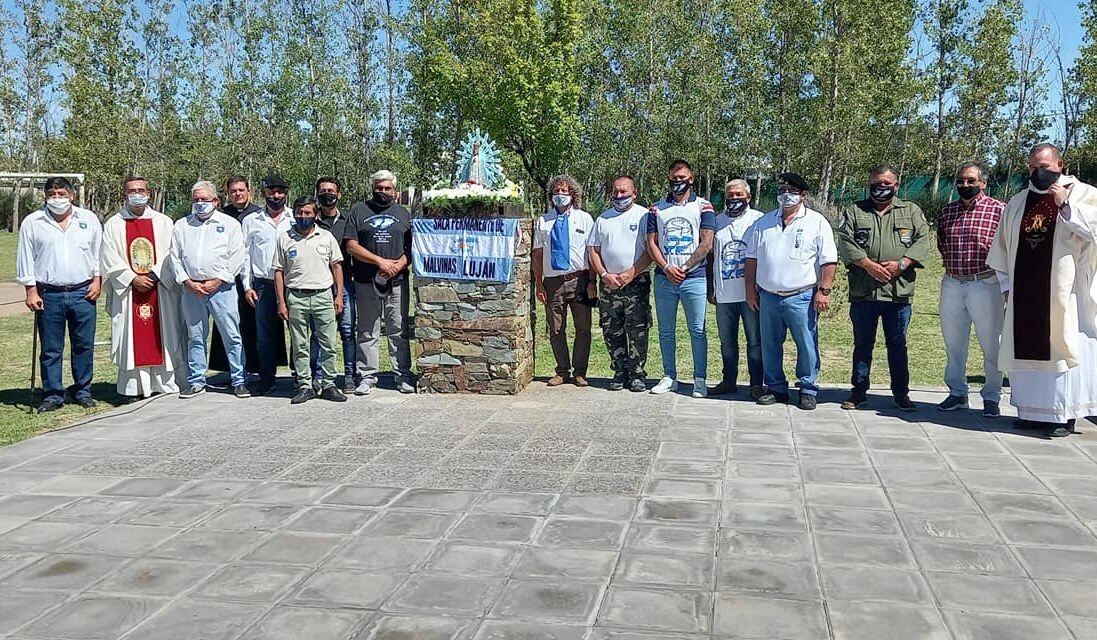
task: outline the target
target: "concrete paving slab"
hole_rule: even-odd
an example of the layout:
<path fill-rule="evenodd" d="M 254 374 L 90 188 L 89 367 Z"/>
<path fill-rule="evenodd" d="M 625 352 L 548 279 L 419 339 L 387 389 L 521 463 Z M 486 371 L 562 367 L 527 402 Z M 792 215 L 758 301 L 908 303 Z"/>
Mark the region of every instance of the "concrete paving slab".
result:
<path fill-rule="evenodd" d="M 383 390 L 345 405 L 289 407 L 284 398 L 255 398 L 242 402 L 221 394 L 189 403 L 170 398 L 0 450 L 0 634 L 10 638 L 247 639 L 307 638 L 453 640 L 728 640 L 732 638 L 1088 638 L 1097 630 L 1097 610 L 1090 596 L 1097 585 L 1097 430 L 1086 423 L 1075 437 L 1054 441 L 1036 439 L 974 413 L 898 415 L 879 397 L 870 411 L 843 412 L 825 402 L 816 413 L 725 399 L 613 394 L 537 384 L 517 398 L 405 396 Z M 944 394 L 917 390 L 914 400 L 927 408 Z"/>

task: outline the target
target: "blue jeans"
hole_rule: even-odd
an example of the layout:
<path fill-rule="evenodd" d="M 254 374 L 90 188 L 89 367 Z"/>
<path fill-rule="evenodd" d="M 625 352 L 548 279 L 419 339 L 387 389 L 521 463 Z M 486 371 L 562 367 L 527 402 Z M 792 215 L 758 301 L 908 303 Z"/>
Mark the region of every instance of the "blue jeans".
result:
<path fill-rule="evenodd" d="M 186 326 L 188 367 L 187 381 L 191 386 L 204 387 L 207 366 L 206 341 L 209 330 L 209 319 L 211 314 L 225 345 L 232 386 L 246 384 L 243 362 L 243 350 L 239 326 L 238 296 L 234 282 L 224 284 L 211 295 L 202 297 L 184 288 L 181 298 L 182 314 Z"/>
<path fill-rule="evenodd" d="M 67 327 L 70 343 L 73 384 L 68 390 L 73 399 L 90 398 L 93 373 L 93 356 L 97 311 L 96 303 L 86 300 L 87 289 L 48 292 L 38 288 L 45 307 L 36 317 L 41 342 L 40 367 L 45 400 L 63 400 L 65 392 L 62 379 L 62 365 L 65 333 Z"/>
<path fill-rule="evenodd" d="M 783 347 L 786 336 L 790 332 L 797 348 L 796 375 L 799 381 L 800 393 L 808 395 L 818 395 L 817 381 L 820 370 L 820 361 L 818 351 L 818 340 L 817 313 L 813 304 L 815 288 L 797 294 L 782 296 L 760 289 L 760 323 L 765 387 L 772 393 L 787 394 L 790 387 L 783 368 Z"/>
<path fill-rule="evenodd" d="M 850 304 L 850 317 L 852 321 L 854 340 L 853 367 L 851 377 L 852 391 L 856 396 L 865 394 L 870 384 L 870 373 L 878 323 L 883 325 L 892 393 L 896 396 L 906 396 L 909 392 L 909 372 L 906 336 L 912 312 L 912 304 L 904 302 L 880 301 L 855 301 Z"/>
<path fill-rule="evenodd" d="M 660 349 L 663 365 L 664 375 L 677 380 L 676 361 L 676 327 L 678 303 L 682 303 L 690 336 L 691 348 L 695 378 L 707 378 L 707 338 L 705 330 L 705 318 L 707 306 L 707 283 L 705 278 L 687 278 L 679 285 L 673 284 L 665 275 L 657 271 L 655 279 L 655 301 Z"/>
<path fill-rule="evenodd" d="M 356 294 L 355 283 L 348 278 L 344 281 L 343 298 L 343 312 L 337 318 L 338 328 L 342 345 L 342 350 L 344 361 L 344 373 L 346 381 L 358 382 L 355 375 L 355 367 L 357 350 L 356 331 Z M 321 373 L 319 355 L 319 342 L 317 337 L 314 333 L 310 341 L 310 367 L 313 373 L 313 378 L 318 380 Z"/>
<path fill-rule="evenodd" d="M 746 356 L 750 382 L 750 386 L 761 386 L 763 382 L 763 368 L 759 313 L 751 309 L 746 302 L 716 303 L 716 318 L 720 342 L 723 380 L 733 384 L 737 384 L 738 374 L 739 352 L 738 332 L 741 320 L 746 344 Z"/>
<path fill-rule="evenodd" d="M 277 299 L 274 286 L 274 281 L 261 278 L 254 278 L 252 285 L 258 296 L 255 308 L 258 364 L 257 371 L 261 385 L 275 382 L 277 367 L 277 352 L 283 348 L 277 345 L 277 340 L 284 335 L 280 326 L 283 321 L 277 314 Z"/>

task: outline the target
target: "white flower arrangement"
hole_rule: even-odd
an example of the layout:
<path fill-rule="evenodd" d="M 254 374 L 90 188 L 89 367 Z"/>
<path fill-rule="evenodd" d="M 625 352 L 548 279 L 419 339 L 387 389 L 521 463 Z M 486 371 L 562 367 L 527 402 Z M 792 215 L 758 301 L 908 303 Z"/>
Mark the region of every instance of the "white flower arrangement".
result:
<path fill-rule="evenodd" d="M 448 188 L 441 183 L 423 193 L 423 200 L 425 204 L 436 207 L 457 206 L 465 206 L 477 203 L 482 203 L 495 205 L 510 202 L 522 203 L 523 196 L 521 186 L 509 180 L 505 180 L 501 189 L 491 189 L 481 184 L 475 183 L 459 184 Z"/>

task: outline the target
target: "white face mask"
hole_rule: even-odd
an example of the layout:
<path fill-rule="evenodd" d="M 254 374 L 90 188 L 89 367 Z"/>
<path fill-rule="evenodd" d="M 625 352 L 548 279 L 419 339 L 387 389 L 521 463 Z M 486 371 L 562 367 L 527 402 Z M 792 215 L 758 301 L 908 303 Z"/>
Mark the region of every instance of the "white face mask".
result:
<path fill-rule="evenodd" d="M 555 207 L 559 209 L 563 209 L 567 207 L 571 204 L 572 198 L 569 194 L 554 194 L 552 197 L 552 201 Z"/>
<path fill-rule="evenodd" d="M 71 206 L 71 199 L 67 197 L 54 197 L 47 199 L 46 206 L 50 213 L 56 217 L 60 217 L 68 212 Z"/>
<path fill-rule="evenodd" d="M 214 204 L 211 202 L 194 202 L 192 205 L 192 213 L 202 220 L 205 220 L 212 216 L 214 209 Z"/>
<path fill-rule="evenodd" d="M 777 198 L 781 207 L 785 209 L 791 208 L 801 203 L 802 199 L 802 195 L 798 193 L 780 193 Z"/>
<path fill-rule="evenodd" d="M 148 204 L 149 198 L 146 194 L 135 193 L 127 195 L 127 204 L 132 208 L 138 208 L 146 206 Z"/>

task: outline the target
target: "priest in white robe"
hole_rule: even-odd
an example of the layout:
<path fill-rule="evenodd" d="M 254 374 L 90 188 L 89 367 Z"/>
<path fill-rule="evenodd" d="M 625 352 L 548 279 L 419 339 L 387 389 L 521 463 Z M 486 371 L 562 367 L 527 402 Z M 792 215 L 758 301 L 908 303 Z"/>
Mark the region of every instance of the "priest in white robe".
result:
<path fill-rule="evenodd" d="M 185 376 L 185 362 L 182 356 L 182 336 L 178 285 L 171 266 L 170 255 L 173 220 L 148 206 L 149 192 L 145 178 L 132 177 L 124 184 L 126 200 L 119 214 L 108 219 L 104 225 L 101 272 L 108 297 L 107 308 L 111 318 L 111 353 L 118 369 L 117 392 L 127 397 L 147 397 L 156 393 L 177 393 L 176 371 L 181 367 Z"/>
<path fill-rule="evenodd" d="M 1029 186 L 1009 201 L 987 261 L 998 272 L 1008 299 L 999 357 L 1000 369 L 1009 373 L 1012 405 L 1016 407 L 1024 428 L 1041 429 L 1050 437 L 1063 437 L 1073 432 L 1075 419 L 1097 414 L 1097 189 L 1063 173 L 1064 164 L 1058 147 L 1046 143 L 1035 146 L 1029 156 Z"/>

